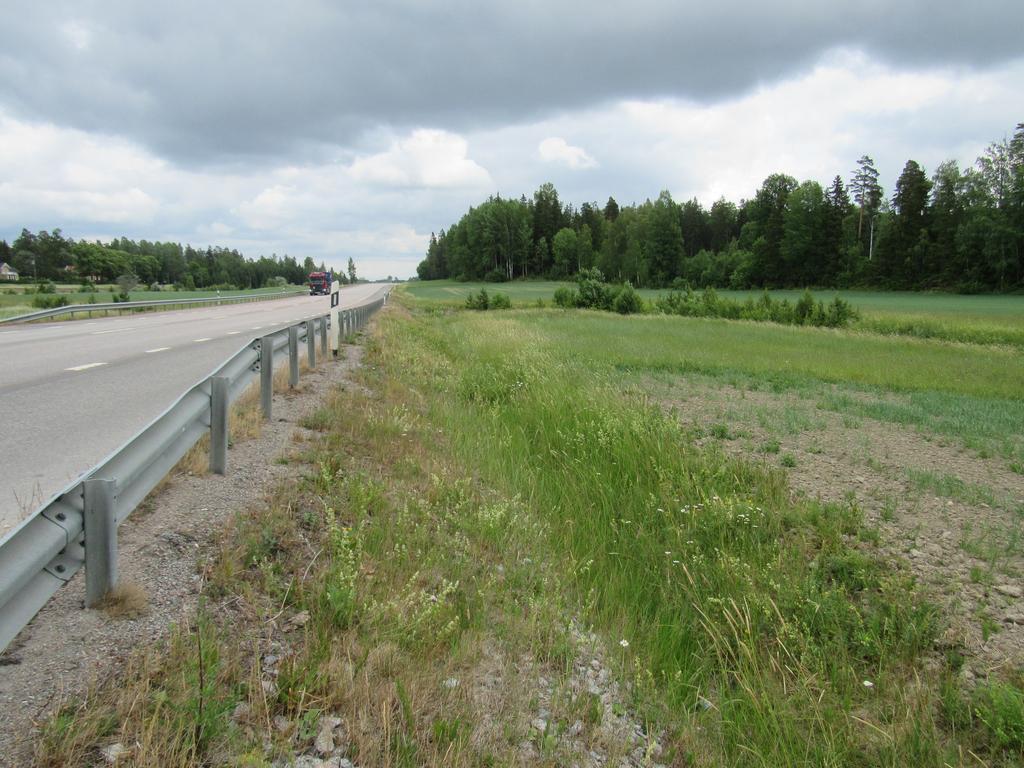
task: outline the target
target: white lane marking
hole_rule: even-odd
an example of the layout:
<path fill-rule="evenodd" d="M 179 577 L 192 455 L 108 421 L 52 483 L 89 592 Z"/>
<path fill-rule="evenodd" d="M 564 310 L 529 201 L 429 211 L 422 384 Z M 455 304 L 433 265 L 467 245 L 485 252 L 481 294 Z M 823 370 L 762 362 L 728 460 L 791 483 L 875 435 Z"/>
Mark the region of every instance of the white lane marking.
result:
<path fill-rule="evenodd" d="M 203 337 L 205 338 L 201 338 L 195 339 L 192 341 L 195 343 L 199 343 L 209 341 L 211 340 L 211 337 Z"/>
<path fill-rule="evenodd" d="M 121 328 L 95 332 L 91 332 L 91 335 L 100 335 L 112 333 L 117 332 L 124 332 L 136 329 L 133 327 L 129 327 L 127 328 Z"/>
<path fill-rule="evenodd" d="M 230 331 L 232 332 L 228 332 L 227 335 L 237 335 L 241 333 L 240 331 Z"/>
<path fill-rule="evenodd" d="M 155 353 L 165 351 L 172 349 L 171 347 L 161 347 L 147 350 L 145 350 L 146 355 L 147 354 Z"/>
<path fill-rule="evenodd" d="M 66 368 L 65 371 L 81 371 L 92 368 L 102 366 L 108 364 L 105 362 L 98 362 L 72 367 Z"/>
<path fill-rule="evenodd" d="M 250 329 L 252 330 L 259 330 L 264 326 L 255 326 Z"/>

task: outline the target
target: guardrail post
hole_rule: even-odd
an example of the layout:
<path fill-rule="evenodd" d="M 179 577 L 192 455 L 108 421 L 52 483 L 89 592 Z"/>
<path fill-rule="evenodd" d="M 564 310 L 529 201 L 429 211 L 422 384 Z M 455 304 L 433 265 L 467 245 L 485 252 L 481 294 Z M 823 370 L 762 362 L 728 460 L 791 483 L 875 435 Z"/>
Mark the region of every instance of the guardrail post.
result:
<path fill-rule="evenodd" d="M 288 346 L 290 377 L 289 378 L 290 385 L 293 389 L 298 386 L 300 368 L 298 354 L 298 327 L 294 325 L 289 327 L 288 332 Z"/>
<path fill-rule="evenodd" d="M 261 406 L 265 420 L 270 420 L 272 416 L 273 372 L 273 337 L 265 336 L 260 339 L 260 383 Z"/>
<path fill-rule="evenodd" d="M 321 355 L 325 360 L 328 354 L 329 346 L 328 336 L 327 317 L 323 316 L 320 319 L 320 342 L 321 340 L 320 349 Z"/>
<path fill-rule="evenodd" d="M 311 368 L 316 368 L 316 349 L 315 324 L 313 320 L 306 320 L 306 327 L 307 355 L 308 362 Z"/>
<path fill-rule="evenodd" d="M 211 414 L 210 437 L 210 471 L 215 474 L 225 475 L 227 466 L 228 426 L 228 408 L 230 381 L 228 377 L 218 377 L 211 378 Z"/>
<path fill-rule="evenodd" d="M 84 517 L 86 584 L 86 608 L 95 608 L 116 585 L 118 580 L 117 547 L 117 527 L 115 513 L 115 481 L 107 479 L 89 479 L 84 481 Z"/>

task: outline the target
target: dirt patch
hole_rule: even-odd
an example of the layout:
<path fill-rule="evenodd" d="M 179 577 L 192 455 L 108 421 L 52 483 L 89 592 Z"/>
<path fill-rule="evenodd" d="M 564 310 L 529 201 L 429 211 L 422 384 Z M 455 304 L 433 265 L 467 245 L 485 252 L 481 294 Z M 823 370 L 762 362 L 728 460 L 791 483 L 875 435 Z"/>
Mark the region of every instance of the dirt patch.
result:
<path fill-rule="evenodd" d="M 658 401 L 692 431 L 699 445 L 716 445 L 729 454 L 784 469 L 794 494 L 830 502 L 856 503 L 879 534 L 878 548 L 883 555 L 902 558 L 945 613 L 949 624 L 942 642 L 963 652 L 968 661 L 964 668 L 965 678 L 984 677 L 996 669 L 1024 665 L 1024 542 L 1020 538 L 1024 507 L 1024 478 L 1008 469 L 1004 460 L 982 457 L 947 438 L 897 424 L 823 410 L 816 405 L 818 399 L 792 392 L 774 393 L 682 377 L 660 392 Z"/>
<path fill-rule="evenodd" d="M 54 703 L 87 690 L 91 681 L 111 675 L 138 647 L 165 637 L 171 625 L 194 612 L 201 579 L 198 565 L 217 540 L 218 531 L 231 515 L 259 503 L 276 484 L 295 473 L 295 467 L 274 462 L 313 434 L 301 426 L 302 419 L 315 410 L 332 387 L 347 386 L 352 373 L 361 363 L 362 347 L 344 346 L 342 356 L 305 374 L 297 390 L 275 395 L 272 421 L 263 425 L 256 438 L 233 444 L 229 450 L 227 475 L 179 475 L 153 494 L 119 529 L 120 578 L 136 592 L 132 602 L 141 610 L 108 612 L 84 610 L 84 573 L 80 573 L 43 608 L 0 659 L 0 765 L 28 765 L 38 725 L 49 713 Z"/>

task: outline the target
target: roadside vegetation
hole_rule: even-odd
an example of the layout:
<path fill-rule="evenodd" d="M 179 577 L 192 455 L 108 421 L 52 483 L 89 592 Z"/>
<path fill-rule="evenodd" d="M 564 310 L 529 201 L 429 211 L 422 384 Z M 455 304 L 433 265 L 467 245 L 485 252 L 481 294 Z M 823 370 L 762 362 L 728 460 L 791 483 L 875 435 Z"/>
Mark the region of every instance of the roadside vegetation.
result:
<path fill-rule="evenodd" d="M 319 433 L 286 458 L 303 478 L 234 522 L 204 568 L 203 602 L 195 620 L 175 630 L 166 647 L 148 650 L 84 703 L 67 701 L 46 727 L 36 756 L 39 765 L 87 765 L 116 743 L 139 765 L 288 764 L 296 755 L 345 756 L 358 766 L 561 764 L 629 761 L 630 765 L 1010 766 L 1024 760 L 1024 692 L 1019 651 L 976 675 L 972 648 L 950 633 L 951 609 L 918 577 L 914 557 L 892 549 L 885 526 L 904 513 L 898 502 L 867 511 L 856 494 L 795 494 L 788 479 L 827 449 L 818 444 L 836 419 L 855 431 L 865 419 L 949 442 L 1012 471 L 1023 459 L 1018 416 L 1024 416 L 1024 364 L 1015 350 L 967 347 L 839 330 L 703 319 L 538 309 L 487 313 L 423 311 L 398 299 L 378 320 L 358 386 L 337 391 L 307 425 Z M 998 591 L 1020 562 L 1005 529 L 964 530 L 962 548 L 993 557 L 991 570 L 978 566 L 979 592 Z M 900 472 L 910 488 L 966 504 L 1002 505 L 1013 516 L 1015 498 L 947 473 Z M 687 403 L 671 393 L 727 389 L 720 421 L 686 417 Z M 999 616 L 986 612 L 971 619 L 1001 642 L 1017 637 Z M 865 443 L 864 465 L 889 466 Z M 747 442 L 757 456 L 734 450 Z"/>

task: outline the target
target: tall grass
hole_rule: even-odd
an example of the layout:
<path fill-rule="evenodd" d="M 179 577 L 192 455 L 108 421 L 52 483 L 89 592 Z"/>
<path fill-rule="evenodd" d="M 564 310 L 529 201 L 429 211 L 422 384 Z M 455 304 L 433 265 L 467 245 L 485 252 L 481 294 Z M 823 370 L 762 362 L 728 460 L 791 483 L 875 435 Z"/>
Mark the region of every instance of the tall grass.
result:
<path fill-rule="evenodd" d="M 864 525 L 855 507 L 790 502 L 782 476 L 714 453 L 696 451 L 676 425 L 655 409 L 621 394 L 607 362 L 629 355 L 630 344 L 610 333 L 600 354 L 588 345 L 586 326 L 596 319 L 576 316 L 577 344 L 565 345 L 562 321 L 546 315 L 494 318 L 459 316 L 439 321 L 389 324 L 379 352 L 386 374 L 399 377 L 433 403 L 432 416 L 466 462 L 506 493 L 520 496 L 546 521 L 588 615 L 624 646 L 622 662 L 640 704 L 658 702 L 672 712 L 685 712 L 688 726 L 714 744 L 710 764 L 751 765 L 898 765 L 911 756 L 910 744 L 955 759 L 936 712 L 935 691 L 906 684 L 921 672 L 919 661 L 935 638 L 939 620 L 908 578 L 853 544 Z M 660 338 L 645 324 L 650 347 Z M 612 319 L 625 334 L 627 321 Z"/>

